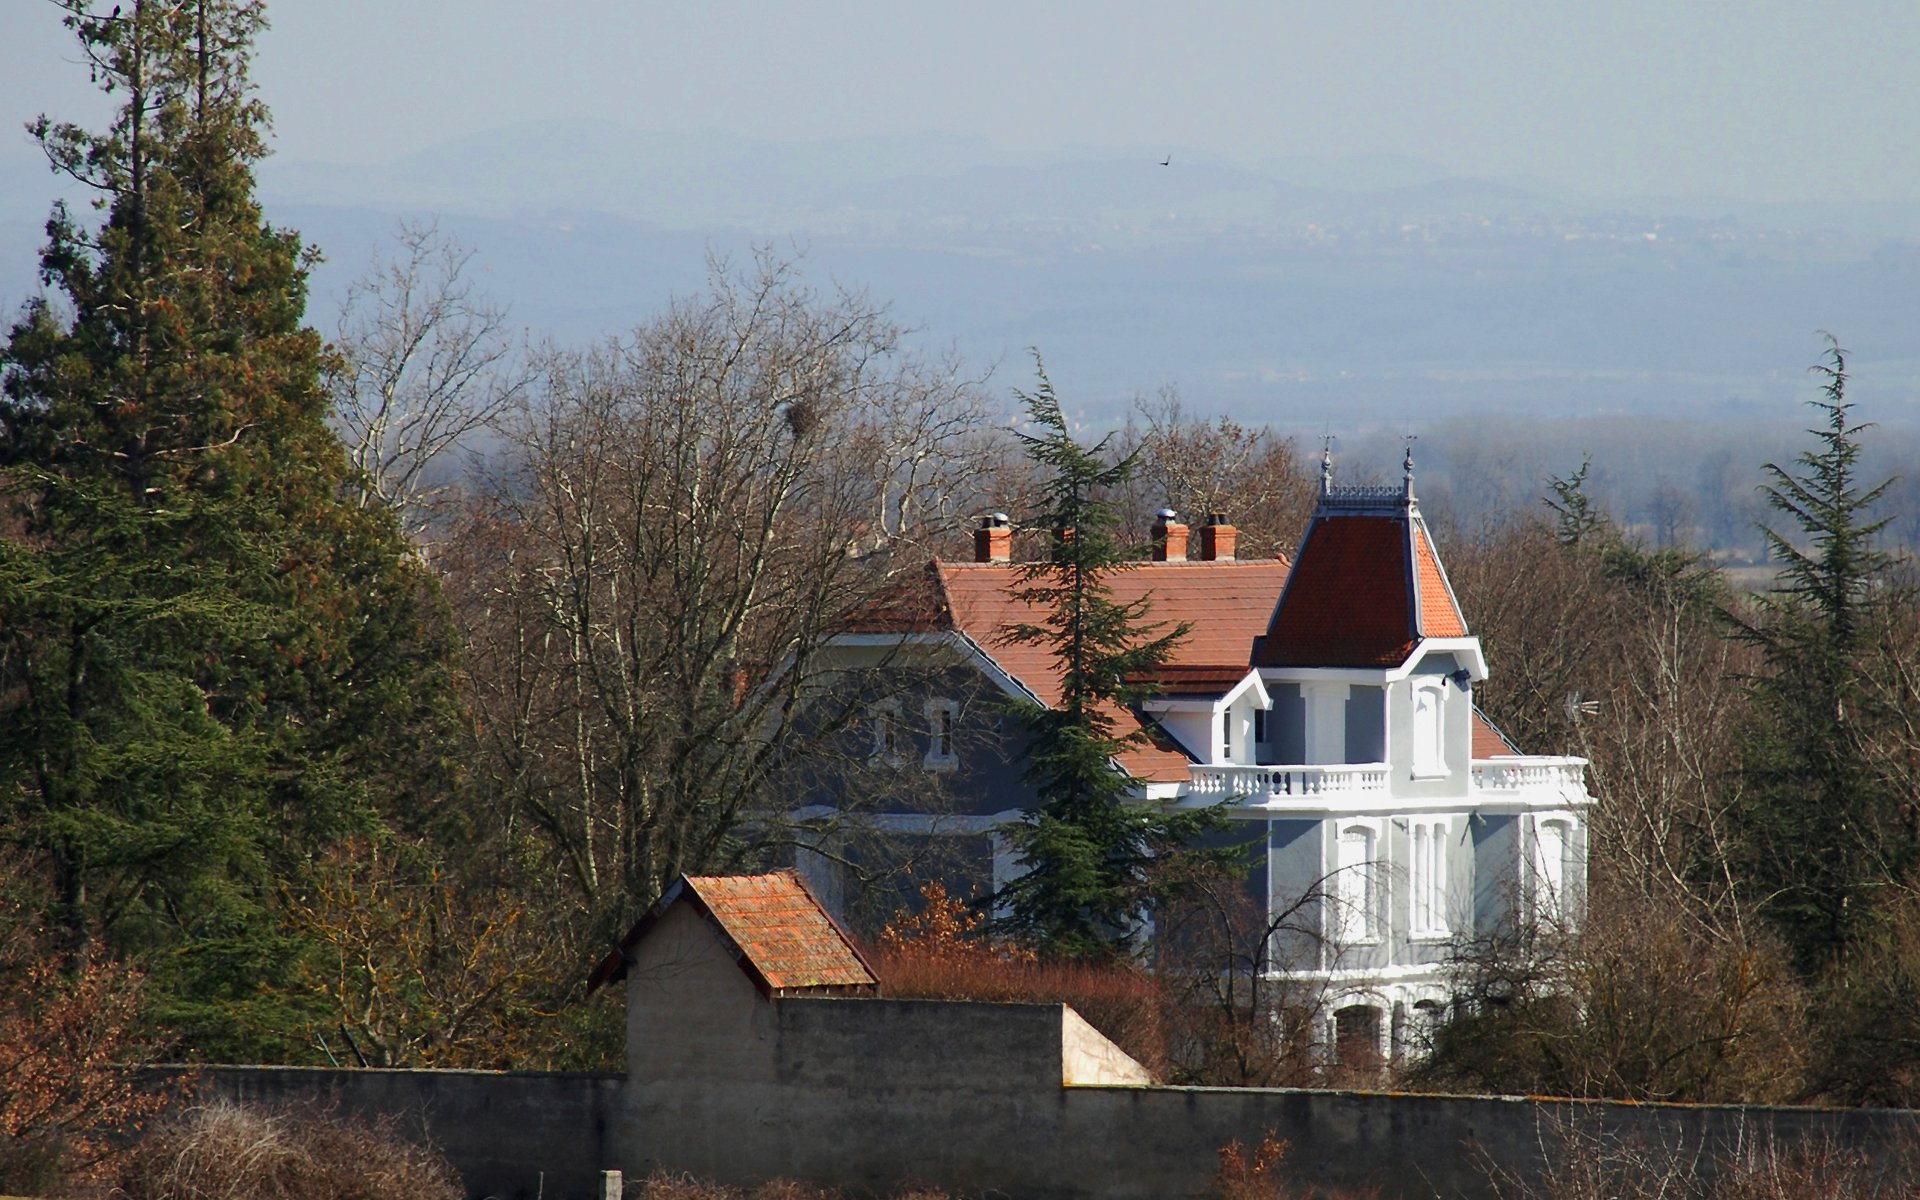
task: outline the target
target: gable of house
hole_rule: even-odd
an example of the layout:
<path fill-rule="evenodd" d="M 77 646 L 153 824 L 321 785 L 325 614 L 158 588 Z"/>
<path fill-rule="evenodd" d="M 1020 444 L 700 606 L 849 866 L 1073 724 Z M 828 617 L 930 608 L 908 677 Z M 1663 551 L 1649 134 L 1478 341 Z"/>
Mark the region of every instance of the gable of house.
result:
<path fill-rule="evenodd" d="M 722 947 L 757 990 L 765 996 L 873 993 L 879 981 L 851 940 L 811 892 L 797 871 L 784 870 L 756 876 L 684 876 L 665 892 L 590 975 L 587 992 L 626 978 L 642 944 L 679 909 L 689 910 L 705 921 Z"/>

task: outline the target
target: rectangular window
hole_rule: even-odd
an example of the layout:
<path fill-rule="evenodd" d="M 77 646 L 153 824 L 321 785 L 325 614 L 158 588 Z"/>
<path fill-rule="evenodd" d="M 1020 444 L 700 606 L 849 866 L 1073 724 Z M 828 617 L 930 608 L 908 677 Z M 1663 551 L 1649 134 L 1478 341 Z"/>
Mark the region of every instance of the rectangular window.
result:
<path fill-rule="evenodd" d="M 1414 821 L 1410 832 L 1409 895 L 1409 926 L 1411 935 L 1417 938 L 1440 938 L 1449 934 L 1447 911 L 1447 823 L 1443 820 Z"/>
<path fill-rule="evenodd" d="M 926 705 L 929 739 L 923 765 L 930 770 L 947 770 L 957 765 L 956 734 L 958 706 L 954 701 L 946 699 L 932 699 Z"/>
<path fill-rule="evenodd" d="M 1261 709 L 1255 709 L 1253 713 L 1253 740 L 1256 745 L 1262 745 L 1268 741 L 1267 728 L 1269 714 L 1267 710 Z"/>
<path fill-rule="evenodd" d="M 896 765 L 901 761 L 900 730 L 902 707 L 898 699 L 889 699 L 877 703 L 871 708 L 872 750 L 873 757 L 887 763 Z"/>
<path fill-rule="evenodd" d="M 1233 737 L 1234 715 L 1231 708 L 1222 713 L 1221 719 L 1222 753 L 1223 762 L 1232 762 L 1234 757 L 1233 752 Z"/>

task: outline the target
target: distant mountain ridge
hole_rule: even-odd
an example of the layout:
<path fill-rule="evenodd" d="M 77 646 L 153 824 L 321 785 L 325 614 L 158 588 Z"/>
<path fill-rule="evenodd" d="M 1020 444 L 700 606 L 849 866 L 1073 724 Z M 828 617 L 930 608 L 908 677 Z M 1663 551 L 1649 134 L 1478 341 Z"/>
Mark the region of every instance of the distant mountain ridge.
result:
<path fill-rule="evenodd" d="M 260 181 L 270 216 L 322 246 L 329 258 L 315 276 L 314 321 L 325 330 L 342 291 L 399 218 L 433 216 L 476 251 L 482 282 L 534 333 L 572 344 L 627 329 L 702 282 L 708 252 L 742 254 L 757 242 L 804 253 L 816 281 L 868 288 L 937 348 L 952 347 L 977 370 L 1041 349 L 1063 390 L 1094 414 L 1118 415 L 1134 395 L 1177 384 L 1195 406 L 1316 430 L 1334 418 L 1408 422 L 1483 409 L 1586 415 L 1641 411 L 1793 416 L 1820 328 L 1834 329 L 1856 353 L 1862 395 L 1910 403 L 1920 384 L 1920 205 L 1764 206 L 1700 200 L 1597 202 L 1524 181 L 1474 180 L 1413 159 L 1229 161 L 1181 150 L 1080 147 L 1044 156 L 1009 152 L 972 138 L 933 136 L 774 144 L 717 133 L 655 134 L 599 122 L 528 124 L 453 140 L 394 162 L 361 166 L 267 160 Z M 34 291 L 34 253 L 56 181 L 28 147 L 0 151 L 0 303 L 12 308 Z"/>

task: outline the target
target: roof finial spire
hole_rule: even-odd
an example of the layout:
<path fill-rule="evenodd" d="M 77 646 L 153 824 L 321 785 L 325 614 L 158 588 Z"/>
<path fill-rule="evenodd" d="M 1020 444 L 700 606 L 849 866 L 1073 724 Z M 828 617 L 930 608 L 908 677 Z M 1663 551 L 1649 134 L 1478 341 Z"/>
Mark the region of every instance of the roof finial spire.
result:
<path fill-rule="evenodd" d="M 1406 450 L 1403 464 L 1404 480 L 1404 492 L 1406 499 L 1410 500 L 1414 499 L 1414 465 L 1413 444 L 1418 438 L 1409 432 L 1406 436 Z"/>
<path fill-rule="evenodd" d="M 1321 466 L 1321 494 L 1325 496 L 1330 494 L 1332 489 L 1332 478 L 1331 443 L 1333 438 L 1330 433 L 1323 435 L 1323 450 Z"/>

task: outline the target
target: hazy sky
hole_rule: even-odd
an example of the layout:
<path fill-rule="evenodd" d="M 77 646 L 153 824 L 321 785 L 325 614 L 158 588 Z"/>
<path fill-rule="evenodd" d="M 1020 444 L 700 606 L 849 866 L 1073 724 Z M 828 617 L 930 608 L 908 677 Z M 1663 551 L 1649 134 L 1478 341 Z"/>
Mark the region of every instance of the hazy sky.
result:
<path fill-rule="evenodd" d="M 1534 179 L 1594 194 L 1714 195 L 1742 199 L 1913 199 L 1920 194 L 1920 5 L 1911 0 L 1749 0 L 1736 4 L 1638 0 L 1345 3 L 985 0 L 939 5 L 893 1 L 581 0 L 542 6 L 519 0 L 280 0 L 257 60 L 257 78 L 277 120 L 279 154 L 292 160 L 375 161 L 478 130 L 525 120 L 590 116 L 666 132 L 711 129 L 782 139 L 938 131 L 982 136 L 1015 151 L 1088 144 L 1210 152 L 1245 160 L 1280 155 L 1410 154 L 1467 175 Z M 99 112 L 52 4 L 0 0 L 0 121 L 10 130 L 40 111 L 92 121 Z"/>

